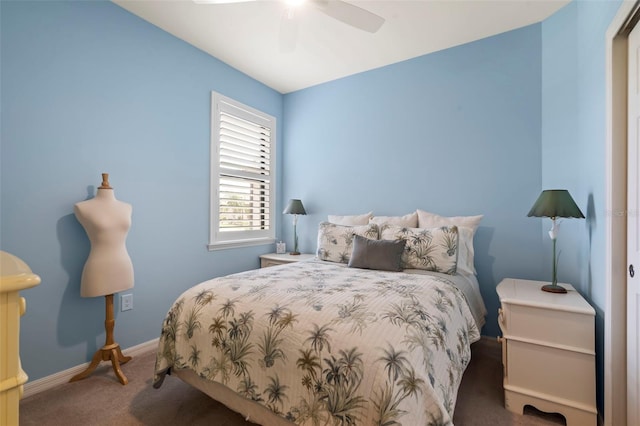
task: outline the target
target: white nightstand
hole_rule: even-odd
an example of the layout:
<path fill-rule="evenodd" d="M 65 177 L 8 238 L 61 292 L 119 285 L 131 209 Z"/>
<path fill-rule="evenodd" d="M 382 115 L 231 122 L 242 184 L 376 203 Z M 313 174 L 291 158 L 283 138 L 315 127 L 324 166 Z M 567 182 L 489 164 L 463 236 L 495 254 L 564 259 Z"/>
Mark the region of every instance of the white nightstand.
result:
<path fill-rule="evenodd" d="M 496 288 L 501 304 L 498 321 L 503 334 L 502 343 L 504 374 L 505 408 L 521 415 L 525 405 L 531 405 L 542 411 L 561 413 L 565 418 L 568 426 L 597 425 L 595 377 L 595 311 L 571 285 L 560 284 L 569 291 L 565 294 L 544 293 L 540 288 L 545 282 L 514 279 L 504 279 Z"/>
<path fill-rule="evenodd" d="M 290 255 L 289 253 L 281 254 L 272 253 L 268 254 L 260 255 L 261 268 L 297 262 L 311 259 L 315 257 L 315 254 L 310 254 Z"/>

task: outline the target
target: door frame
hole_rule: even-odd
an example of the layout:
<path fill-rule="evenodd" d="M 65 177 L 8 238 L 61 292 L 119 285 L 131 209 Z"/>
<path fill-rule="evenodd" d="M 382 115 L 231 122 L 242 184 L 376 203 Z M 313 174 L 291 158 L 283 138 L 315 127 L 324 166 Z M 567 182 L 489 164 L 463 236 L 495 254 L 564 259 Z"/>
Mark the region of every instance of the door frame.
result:
<path fill-rule="evenodd" d="M 626 425 L 627 415 L 627 365 L 626 288 L 627 196 L 627 49 L 628 34 L 634 25 L 633 18 L 637 17 L 638 1 L 623 1 L 617 13 L 606 32 L 606 214 L 606 286 L 604 340 L 604 426 Z"/>

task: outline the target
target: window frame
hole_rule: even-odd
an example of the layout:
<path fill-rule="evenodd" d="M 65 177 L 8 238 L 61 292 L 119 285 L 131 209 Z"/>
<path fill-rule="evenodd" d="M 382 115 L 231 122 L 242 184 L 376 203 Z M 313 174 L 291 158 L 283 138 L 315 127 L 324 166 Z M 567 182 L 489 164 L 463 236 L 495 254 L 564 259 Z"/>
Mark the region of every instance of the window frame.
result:
<path fill-rule="evenodd" d="M 212 90 L 211 95 L 211 127 L 210 150 L 210 210 L 209 219 L 210 223 L 209 242 L 207 246 L 209 251 L 232 248 L 271 244 L 276 242 L 276 152 L 277 145 L 276 118 L 270 115 L 220 94 Z M 220 161 L 221 117 L 222 112 L 270 129 L 269 150 L 269 173 L 267 179 L 269 183 L 267 211 L 269 215 L 268 229 L 264 230 L 232 231 L 224 232 L 220 231 L 220 182 L 221 178 Z"/>

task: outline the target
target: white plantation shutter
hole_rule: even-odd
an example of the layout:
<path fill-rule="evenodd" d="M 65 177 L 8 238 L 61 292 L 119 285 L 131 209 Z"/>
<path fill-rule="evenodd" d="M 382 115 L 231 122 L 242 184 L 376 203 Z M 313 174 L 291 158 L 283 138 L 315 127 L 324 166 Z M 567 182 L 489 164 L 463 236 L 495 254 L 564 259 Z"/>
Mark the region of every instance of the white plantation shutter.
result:
<path fill-rule="evenodd" d="M 225 112 L 220 112 L 219 171 L 220 175 L 219 190 L 219 225 L 221 231 L 252 230 L 269 229 L 270 147 L 270 128 L 248 121 L 239 118 Z"/>
<path fill-rule="evenodd" d="M 274 211 L 275 205 L 274 186 L 275 118 L 218 94 L 212 91 L 212 136 L 211 145 L 212 159 L 211 231 L 209 249 L 233 246 L 270 243 L 275 239 L 275 224 Z"/>

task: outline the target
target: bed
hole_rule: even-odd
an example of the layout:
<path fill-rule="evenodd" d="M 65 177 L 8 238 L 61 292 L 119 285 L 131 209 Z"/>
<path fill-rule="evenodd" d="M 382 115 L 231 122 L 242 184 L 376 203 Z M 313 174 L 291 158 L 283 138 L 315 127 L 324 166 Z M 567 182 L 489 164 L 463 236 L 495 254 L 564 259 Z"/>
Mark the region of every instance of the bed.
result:
<path fill-rule="evenodd" d="M 459 385 L 471 355 L 470 344 L 479 339 L 486 312 L 475 275 L 471 273 L 404 268 L 401 272 L 355 267 L 351 259 L 333 250 L 339 261 L 327 260 L 331 253 L 322 250 L 324 234 L 321 223 L 317 259 L 239 273 L 206 281 L 187 290 L 175 301 L 164 319 L 156 359 L 154 386 L 160 387 L 167 374 L 175 375 L 241 414 L 248 420 L 263 425 L 451 425 Z M 351 238 L 358 234 L 372 236 L 363 231 L 350 226 Z M 376 258 L 367 251 L 365 259 Z"/>

